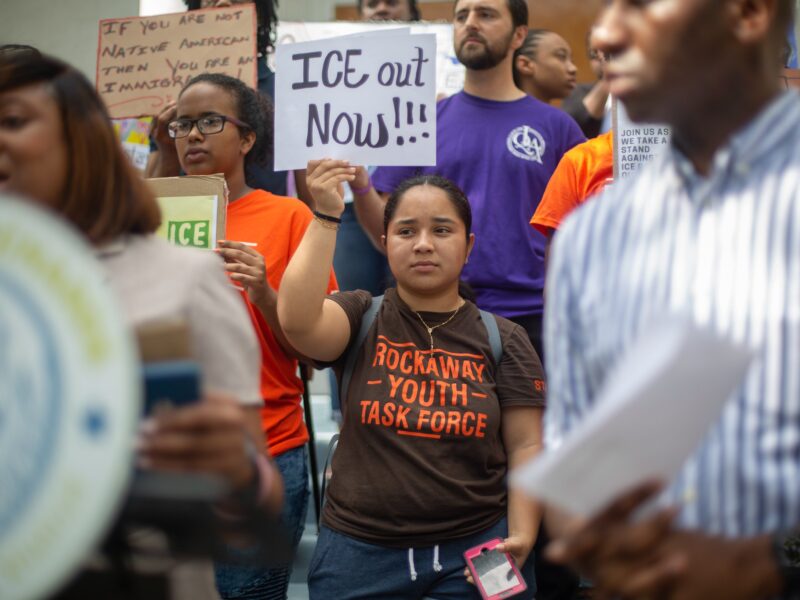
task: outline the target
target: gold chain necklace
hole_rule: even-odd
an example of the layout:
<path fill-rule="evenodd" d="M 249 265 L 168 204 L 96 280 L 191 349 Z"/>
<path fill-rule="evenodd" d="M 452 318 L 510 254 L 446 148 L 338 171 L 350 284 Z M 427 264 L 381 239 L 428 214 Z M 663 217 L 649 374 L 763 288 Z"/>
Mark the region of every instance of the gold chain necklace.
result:
<path fill-rule="evenodd" d="M 454 319 L 454 318 L 464 304 L 465 303 L 462 299 L 462 302 L 453 312 L 448 319 L 443 322 L 433 326 L 429 326 L 421 316 L 419 312 L 414 311 L 417 316 L 427 331 L 429 335 L 430 339 L 430 350 L 434 350 L 433 333 L 434 330 L 447 324 Z"/>

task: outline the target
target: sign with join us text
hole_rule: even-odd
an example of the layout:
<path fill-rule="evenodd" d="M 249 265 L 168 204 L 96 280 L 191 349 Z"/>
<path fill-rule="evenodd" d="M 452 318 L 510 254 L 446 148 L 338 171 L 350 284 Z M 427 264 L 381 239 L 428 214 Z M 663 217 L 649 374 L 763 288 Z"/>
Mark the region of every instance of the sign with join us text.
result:
<path fill-rule="evenodd" d="M 346 159 L 356 164 L 397 166 L 435 164 L 436 140 L 435 92 L 436 86 L 436 40 L 433 34 L 411 35 L 407 28 L 390 32 L 346 36 L 303 43 L 279 45 L 276 50 L 275 170 L 303 169 L 309 159 L 328 158 Z"/>
<path fill-rule="evenodd" d="M 165 104 L 177 98 L 182 88 L 193 76 L 205 72 L 223 73 L 237 78 L 254 88 L 257 80 L 256 31 L 255 11 L 252 4 L 216 9 L 205 9 L 153 17 L 137 17 L 101 20 L 100 25 L 96 85 L 113 118 L 139 117 L 158 114 Z"/>
<path fill-rule="evenodd" d="M 671 134 L 670 128 L 666 125 L 637 123 L 633 122 L 627 114 L 623 105 L 615 100 L 613 104 L 613 118 L 614 140 L 613 144 L 614 158 L 614 180 L 618 181 L 633 176 L 647 163 L 664 151 L 668 146 Z"/>

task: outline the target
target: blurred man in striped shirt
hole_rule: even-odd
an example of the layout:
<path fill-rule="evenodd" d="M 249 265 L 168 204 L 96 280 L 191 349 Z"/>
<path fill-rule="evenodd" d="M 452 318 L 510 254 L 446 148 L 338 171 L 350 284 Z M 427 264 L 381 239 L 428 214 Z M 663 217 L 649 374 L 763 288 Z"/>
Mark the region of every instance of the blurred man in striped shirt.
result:
<path fill-rule="evenodd" d="M 790 563 L 783 541 L 800 522 L 800 97 L 779 88 L 780 55 L 794 0 L 608 0 L 595 31 L 598 49 L 609 56 L 606 72 L 610 89 L 637 122 L 662 122 L 674 128 L 671 148 L 634 178 L 613 185 L 598 202 L 587 203 L 570 216 L 556 236 L 548 277 L 545 333 L 549 394 L 546 422 L 548 442 L 554 446 L 585 417 L 611 368 L 649 323 L 674 313 L 689 316 L 699 325 L 750 347 L 758 357 L 720 419 L 663 497 L 678 509 L 634 524 L 629 516 L 655 491 L 647 485 L 622 498 L 601 515 L 580 526 L 565 529 L 550 551 L 554 558 L 581 568 L 603 592 L 628 597 L 745 599 L 798 594 L 800 574 Z"/>

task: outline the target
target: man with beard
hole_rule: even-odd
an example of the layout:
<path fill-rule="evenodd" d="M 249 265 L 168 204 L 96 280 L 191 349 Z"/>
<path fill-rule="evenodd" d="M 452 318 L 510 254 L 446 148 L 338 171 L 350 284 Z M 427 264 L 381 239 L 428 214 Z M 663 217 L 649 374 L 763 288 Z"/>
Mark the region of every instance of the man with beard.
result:
<path fill-rule="evenodd" d="M 527 226 L 551 175 L 563 154 L 584 139 L 576 123 L 564 113 L 528 96 L 514 85 L 512 69 L 514 51 L 521 46 L 527 32 L 528 10 L 526 0 L 457 0 L 454 9 L 454 43 L 457 56 L 466 68 L 465 90 L 437 104 L 437 165 L 432 167 L 381 167 L 373 174 L 373 186 L 381 193 L 388 194 L 404 180 L 416 174 L 438 174 L 454 181 L 466 194 L 472 206 L 476 244 L 462 275 L 475 291 L 479 307 L 515 321 L 525 328 L 537 352 L 541 355 L 542 292 L 544 281 L 544 236 Z M 373 233 L 379 239 L 381 231 Z"/>

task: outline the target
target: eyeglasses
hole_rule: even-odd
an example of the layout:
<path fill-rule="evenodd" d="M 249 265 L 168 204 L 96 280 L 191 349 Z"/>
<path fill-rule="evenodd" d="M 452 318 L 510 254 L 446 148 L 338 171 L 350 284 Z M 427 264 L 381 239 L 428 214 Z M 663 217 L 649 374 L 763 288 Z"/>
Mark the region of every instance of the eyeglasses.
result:
<path fill-rule="evenodd" d="M 229 121 L 241 128 L 252 129 L 249 125 L 235 118 L 228 116 L 215 114 L 211 114 L 195 119 L 184 118 L 171 121 L 168 125 L 168 132 L 170 137 L 174 139 L 181 138 L 188 136 L 196 124 L 199 132 L 204 135 L 208 135 L 220 133 L 224 128 L 226 122 Z"/>

